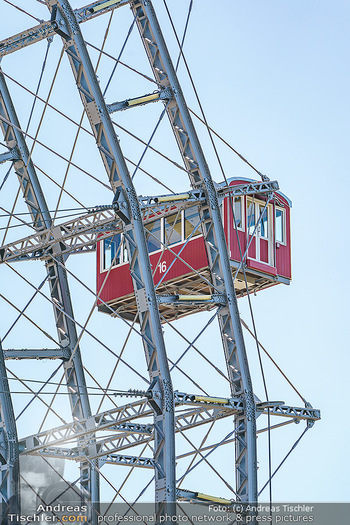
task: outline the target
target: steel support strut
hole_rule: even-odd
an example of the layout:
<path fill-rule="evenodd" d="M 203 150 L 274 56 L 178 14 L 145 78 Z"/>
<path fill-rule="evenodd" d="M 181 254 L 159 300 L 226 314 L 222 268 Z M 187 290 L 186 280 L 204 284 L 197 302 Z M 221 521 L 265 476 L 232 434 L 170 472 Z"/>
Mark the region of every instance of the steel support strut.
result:
<path fill-rule="evenodd" d="M 174 407 L 173 392 L 155 292 L 139 202 L 105 102 L 80 30 L 78 22 L 68 0 L 46 0 L 59 28 L 85 110 L 90 122 L 111 186 L 115 193 L 116 202 L 120 199 L 126 203 L 124 210 L 120 215 L 124 224 L 124 236 L 129 254 L 130 272 L 132 277 L 143 341 L 153 394 L 153 398 L 157 400 L 153 405 L 155 424 L 155 459 L 160 467 L 155 471 L 156 511 L 158 516 L 162 513 L 175 514 L 175 449 L 174 426 Z"/>
<path fill-rule="evenodd" d="M 51 37 L 55 35 L 55 30 L 51 21 L 43 21 L 40 24 L 22 32 L 0 41 L 0 58 L 24 48 L 35 43 Z M 130 2 L 127 0 L 116 0 L 113 2 L 105 2 L 102 9 L 100 0 L 91 3 L 75 10 L 75 14 L 79 23 L 82 23 L 104 14 L 112 10 L 123 6 Z"/>
<path fill-rule="evenodd" d="M 18 514 L 20 506 L 19 489 L 19 458 L 17 432 L 10 391 L 9 388 L 3 350 L 0 342 L 0 460 L 1 464 L 0 477 L 0 513 L 3 519 L 1 523 L 7 525 L 7 518 L 8 514 Z"/>
<path fill-rule="evenodd" d="M 91 415 L 76 328 L 73 321 L 74 317 L 70 295 L 67 276 L 62 255 L 56 253 L 57 263 L 51 259 L 46 261 L 46 269 L 49 276 L 49 283 L 60 346 L 69 350 L 70 359 L 64 363 L 65 378 L 68 389 L 71 408 L 73 418 L 82 419 Z M 29 209 L 35 229 L 39 231 L 52 226 L 52 221 L 45 198 L 27 147 L 24 134 L 21 130 L 20 124 L 8 90 L 4 76 L 0 69 L 0 124 L 7 146 L 11 148 L 17 147 L 20 159 L 14 162 L 14 168 L 19 180 L 25 201 Z M 82 473 L 82 485 L 94 502 L 99 502 L 99 482 L 97 470 L 88 464 L 81 465 Z"/>
<path fill-rule="evenodd" d="M 236 430 L 239 429 L 236 450 L 236 482 L 238 498 L 243 501 L 255 502 L 257 498 L 257 463 L 255 405 L 252 385 L 232 276 L 218 199 L 211 175 L 202 150 L 171 59 L 152 4 L 150 0 L 137 1 L 133 0 L 131 6 L 136 19 L 139 31 L 155 77 L 161 86 L 172 90 L 174 97 L 167 106 L 167 113 L 193 187 L 201 187 L 206 191 L 208 206 L 200 208 L 200 213 L 205 222 L 204 233 L 213 283 L 217 291 L 227 294 L 227 306 L 219 313 L 219 319 L 232 395 L 241 395 L 244 401 L 244 415 L 236 421 Z"/>

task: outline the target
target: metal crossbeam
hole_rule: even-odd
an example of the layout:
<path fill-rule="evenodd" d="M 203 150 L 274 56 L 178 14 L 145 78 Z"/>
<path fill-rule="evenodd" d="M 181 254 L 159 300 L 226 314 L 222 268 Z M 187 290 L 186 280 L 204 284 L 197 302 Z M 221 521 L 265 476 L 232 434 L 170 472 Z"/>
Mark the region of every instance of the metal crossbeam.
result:
<path fill-rule="evenodd" d="M 52 20 L 49 21 L 45 21 L 29 29 L 0 41 L 0 57 L 2 57 L 40 41 L 56 35 L 56 28 Z M 113 2 L 99 1 L 93 2 L 83 7 L 74 10 L 75 15 L 79 23 L 85 22 L 114 9 L 125 5 L 129 3 L 129 0 L 116 0 Z M 58 27 L 60 25 L 58 20 Z"/>
<path fill-rule="evenodd" d="M 268 410 L 271 416 L 279 416 L 286 417 L 298 420 L 315 421 L 320 420 L 321 418 L 320 410 L 309 407 L 302 407 L 304 408 L 283 405 L 271 406 L 267 403 L 265 407 L 258 404 L 257 407 L 257 412 L 268 414 Z"/>
<path fill-rule="evenodd" d="M 170 100 L 173 96 L 171 90 L 167 89 L 163 89 L 149 94 L 134 98 L 127 99 L 123 101 L 110 104 L 107 104 L 108 113 L 112 113 L 140 106 L 159 101 L 164 101 Z"/>
<path fill-rule="evenodd" d="M 209 304 L 226 305 L 227 301 L 225 295 L 215 294 L 209 295 L 177 295 L 179 294 L 173 295 L 157 295 L 157 300 L 158 304 L 188 305 Z"/>
<path fill-rule="evenodd" d="M 75 446 L 67 448 L 63 445 L 68 445 L 75 441 L 75 437 L 65 439 L 49 441 L 47 446 L 35 444 L 33 440 L 34 436 L 21 440 L 22 454 L 35 454 L 44 452 L 47 455 L 53 453 L 56 458 L 58 453 L 62 457 L 76 461 L 83 460 L 85 451 L 84 446 L 87 446 L 92 436 L 101 430 L 97 428 L 88 434 L 86 432 L 77 434 L 83 445 Z M 129 449 L 135 446 L 145 444 L 154 440 L 154 435 L 139 431 L 131 432 L 129 434 L 117 432 L 115 435 L 109 433 L 108 437 L 102 437 L 96 440 L 98 447 L 97 453 L 89 453 L 89 459 L 102 458 L 106 455 L 119 452 L 125 449 Z M 233 415 L 236 411 L 231 408 L 219 409 L 200 407 L 200 408 L 186 412 L 175 417 L 175 433 L 183 432 L 201 425 L 210 423 Z M 116 428 L 112 425 L 102 429 L 111 432 Z M 148 416 L 153 415 L 150 409 Z"/>
<path fill-rule="evenodd" d="M 151 391 L 142 391 L 132 390 L 126 395 L 143 397 L 138 401 L 121 406 L 94 416 L 85 421 L 77 421 L 25 438 L 21 442 L 22 453 L 31 454 L 44 451 L 47 456 L 53 451 L 57 455 L 59 449 L 61 456 L 77 461 L 83 459 L 85 449 L 94 437 L 96 442 L 96 453 L 90 453 L 91 459 L 114 453 L 153 440 L 154 425 L 132 422 L 141 417 L 148 417 L 152 415 L 150 400 Z M 224 398 L 191 394 L 174 391 L 174 402 L 177 407 L 193 405 L 194 409 L 181 411 L 175 415 L 175 432 L 181 432 L 194 427 L 237 414 L 243 414 L 244 406 L 241 398 Z M 305 420 L 309 422 L 321 419 L 319 410 L 308 407 L 304 408 L 287 406 L 282 404 L 274 405 L 263 403 L 258 403 L 256 408 L 259 415 L 264 413 L 276 416 L 288 417 L 296 421 Z M 72 444 L 77 441 L 79 442 L 77 446 L 67 449 L 58 446 Z M 106 436 L 101 432 L 113 433 Z"/>
<path fill-rule="evenodd" d="M 229 194 L 232 196 L 253 195 L 267 194 L 275 192 L 279 190 L 279 186 L 278 181 L 265 181 L 263 182 L 254 182 L 236 185 L 224 186 L 217 188 L 218 195 L 221 196 Z"/>
<path fill-rule="evenodd" d="M 142 400 L 127 404 L 101 413 L 82 420 L 75 420 L 70 423 L 30 436 L 21 440 L 21 447 L 27 450 L 32 449 L 38 450 L 45 447 L 62 443 L 68 443 L 84 437 L 88 435 L 90 436 L 95 434 L 97 428 L 100 431 L 108 430 L 116 424 L 129 422 L 139 417 L 148 416 L 152 415 L 152 411 L 147 404 L 147 400 Z"/>
<path fill-rule="evenodd" d="M 152 410 L 149 405 L 147 397 L 142 399 L 101 413 L 84 420 L 76 421 L 21 439 L 22 450 L 29 453 L 60 444 L 67 444 L 80 439 L 79 447 L 83 440 L 87 442 L 95 434 L 102 431 L 109 431 L 120 432 L 124 434 L 148 434 L 154 426 L 148 424 L 144 425 L 135 424 L 130 422 L 141 417 L 147 417 L 152 415 Z M 241 399 L 231 399 L 219 398 L 174 392 L 174 401 L 177 406 L 185 405 L 199 407 L 176 415 L 175 419 L 177 428 L 181 430 L 206 423 L 216 418 L 226 417 L 244 409 Z"/>
<path fill-rule="evenodd" d="M 22 453 L 29 454 L 39 453 L 50 457 L 58 457 L 75 461 L 83 461 L 85 450 L 92 436 L 101 430 L 115 431 L 116 435 L 103 436 L 96 439 L 97 451 L 96 455 L 90 455 L 90 459 L 104 458 L 109 455 L 119 453 L 124 450 L 153 441 L 153 425 L 124 422 L 115 425 L 98 427 L 89 433 L 79 434 L 80 444 L 71 448 L 67 448 L 56 445 L 69 444 L 72 440 L 68 439 L 62 440 L 50 441 L 48 446 L 36 446 L 24 448 Z M 243 405 L 241 400 L 224 399 L 216 398 L 209 398 L 211 402 L 195 402 L 195 397 L 206 397 L 179 393 L 178 397 L 184 399 L 182 404 L 202 406 L 199 408 L 176 416 L 175 432 L 181 432 L 227 417 L 231 417 L 239 411 L 243 414 Z M 289 407 L 284 405 L 278 410 L 270 409 L 270 415 L 288 417 L 296 422 L 304 420 L 309 424 L 320 419 L 320 411 L 312 408 Z M 258 409 L 259 414 L 268 414 L 268 407 Z M 22 441 L 21 444 L 33 442 L 33 437 Z M 146 416 L 148 412 L 144 412 L 141 416 Z M 218 410 L 218 406 L 225 407 Z"/>
<path fill-rule="evenodd" d="M 26 348 L 24 349 L 4 349 L 3 352 L 5 359 L 13 359 L 17 360 L 28 359 L 56 359 L 69 360 L 71 355 L 71 351 L 67 349 L 60 348 L 54 349 L 30 349 Z"/>
<path fill-rule="evenodd" d="M 182 432 L 204 423 L 208 423 L 218 419 L 231 416 L 231 417 L 238 411 L 232 409 L 219 412 L 220 413 L 211 412 L 208 416 L 208 412 L 196 411 L 197 420 L 185 423 L 180 417 L 176 422 L 176 432 Z M 98 457 L 103 457 L 107 454 L 115 453 L 140 444 L 144 444 L 153 440 L 153 436 L 151 439 L 145 437 L 129 445 L 127 445 L 123 439 L 111 439 L 99 441 L 99 448 Z M 298 422 L 304 419 L 308 424 L 320 419 L 320 414 L 319 410 L 313 409 L 305 409 L 297 407 L 286 407 L 286 405 L 281 413 L 273 412 L 271 415 L 290 417 L 293 421 Z M 74 458 L 71 454 L 69 458 L 77 460 L 79 457 L 79 450 L 75 449 L 76 457 Z M 266 408 L 263 413 L 268 414 L 268 412 Z M 243 407 L 241 403 L 240 410 L 243 411 Z M 203 420 L 198 419 L 199 414 Z M 204 413 L 208 417 L 204 418 Z M 178 424 L 181 420 L 181 425 Z"/>
<path fill-rule="evenodd" d="M 1 247 L 0 252 L 0 263 L 7 262 L 49 258 L 58 252 L 63 255 L 94 250 L 96 242 L 115 234 L 122 233 L 123 229 L 122 221 L 116 216 L 115 207 L 109 206 L 102 206 L 96 211 L 92 211 L 71 220 L 28 236 Z M 142 216 L 144 225 L 154 221 L 154 217 L 160 218 L 199 203 L 194 199 L 161 205 L 153 203 L 143 207 Z"/>
<path fill-rule="evenodd" d="M 110 231 L 121 232 L 122 228 L 121 222 L 112 210 L 104 210 L 88 213 L 82 216 L 53 227 L 51 227 L 8 244 L 1 247 L 0 252 L 0 262 L 5 262 L 26 260 L 30 260 L 40 258 L 51 258 L 52 255 L 63 254 L 67 254 L 73 252 L 78 253 L 82 251 L 90 251 L 95 244 L 99 235 L 102 239 L 111 235 Z"/>
<path fill-rule="evenodd" d="M 164 474 L 159 463 L 158 463 L 152 458 L 114 454 L 110 454 L 105 457 L 101 460 L 100 459 L 101 464 L 107 463 L 110 464 L 114 464 L 135 467 L 147 468 L 152 469 L 157 468 L 164 476 Z"/>
<path fill-rule="evenodd" d="M 0 154 L 0 164 L 5 162 L 8 161 L 20 160 L 20 156 L 18 150 L 15 148 L 5 153 Z"/>
<path fill-rule="evenodd" d="M 135 467 L 147 468 L 152 469 L 156 468 L 161 469 L 161 466 L 152 458 L 119 454 L 113 453 L 106 453 L 104 457 L 99 458 L 99 465 L 100 467 L 106 463 L 111 464 Z M 51 458 L 67 459 L 70 460 L 72 459 L 76 461 L 84 459 L 84 455 L 77 455 L 75 449 L 67 449 L 56 447 L 52 447 L 40 450 L 40 456 Z M 89 457 L 91 459 L 90 454 Z"/>
<path fill-rule="evenodd" d="M 78 253 L 94 250 L 97 240 L 102 240 L 109 237 L 111 233 L 115 234 L 122 233 L 123 227 L 122 221 L 117 215 L 119 208 L 123 210 L 123 201 L 117 205 L 111 206 L 106 205 L 98 206 L 85 214 L 51 228 L 43 229 L 39 232 L 2 246 L 0 250 L 0 263 L 4 262 L 30 260 L 41 258 L 47 258 L 56 253 L 67 255 L 71 253 Z M 203 206 L 206 202 L 202 191 L 192 190 L 187 193 L 156 196 L 142 196 L 138 197 L 141 208 L 143 223 L 147 224 L 155 220 L 180 211 L 193 206 Z M 219 196 L 231 193 L 235 196 L 257 194 L 271 191 L 271 187 L 278 183 L 274 181 L 270 183 L 255 183 L 219 188 Z"/>

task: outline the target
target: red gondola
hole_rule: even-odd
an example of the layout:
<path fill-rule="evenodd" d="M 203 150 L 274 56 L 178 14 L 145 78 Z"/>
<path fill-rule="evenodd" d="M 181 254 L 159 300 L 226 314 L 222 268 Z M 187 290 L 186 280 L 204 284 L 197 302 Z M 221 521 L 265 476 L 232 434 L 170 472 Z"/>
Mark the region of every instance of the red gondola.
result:
<path fill-rule="evenodd" d="M 290 200 L 278 190 L 268 204 L 266 193 L 252 195 L 232 196 L 228 194 L 223 198 L 221 208 L 232 271 L 235 278 L 235 288 L 238 296 L 246 295 L 246 285 L 241 265 L 242 254 L 249 291 L 255 292 L 280 283 L 289 284 L 291 277 Z M 180 210 L 175 209 L 159 219 L 155 213 L 145 225 L 147 241 L 157 295 L 173 297 L 186 297 L 187 301 L 178 301 L 175 310 L 173 303 L 170 309 L 165 302 L 159 305 L 163 321 L 174 319 L 200 310 L 213 308 L 214 304 L 209 298 L 214 291 L 210 286 L 210 276 L 205 244 L 199 224 L 200 220 L 197 205 Z M 121 233 L 97 242 L 97 292 L 99 296 L 98 309 L 112 315 L 116 313 L 127 319 L 134 319 L 137 312 L 127 254 Z M 253 181 L 242 178 L 229 179 L 229 186 L 246 184 Z M 192 301 L 188 299 L 188 295 L 194 295 L 198 298 Z M 207 297 L 207 301 L 200 301 L 198 296 Z M 235 218 L 234 223 L 232 208 Z"/>

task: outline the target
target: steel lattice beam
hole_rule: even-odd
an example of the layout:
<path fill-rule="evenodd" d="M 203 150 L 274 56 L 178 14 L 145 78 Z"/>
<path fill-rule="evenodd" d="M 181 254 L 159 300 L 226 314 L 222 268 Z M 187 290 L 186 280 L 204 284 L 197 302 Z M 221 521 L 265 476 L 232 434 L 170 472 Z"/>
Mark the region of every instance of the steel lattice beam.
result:
<path fill-rule="evenodd" d="M 120 455 L 124 451 L 139 445 L 150 443 L 154 440 L 153 425 L 146 424 L 135 424 L 126 422 L 108 427 L 104 425 L 103 430 L 116 431 L 114 435 L 110 435 L 96 439 L 97 449 L 96 455 L 89 454 L 90 459 L 101 459 L 105 461 L 109 457 L 116 454 Z M 89 434 L 84 433 L 83 440 L 80 434 L 80 445 L 69 448 L 61 446 L 72 442 L 68 439 L 52 441 L 46 446 L 37 445 L 31 448 L 29 446 L 34 438 L 28 438 L 21 443 L 27 442 L 29 447 L 23 449 L 24 454 L 39 454 L 49 457 L 67 459 L 75 461 L 84 461 L 85 453 L 92 436 L 96 436 L 101 429 L 97 428 Z M 184 414 L 176 415 L 175 420 L 175 432 L 179 433 L 228 417 L 233 417 L 238 411 L 232 408 L 227 408 L 219 410 L 201 407 Z M 281 416 L 290 418 L 295 422 L 306 421 L 309 426 L 320 419 L 320 413 L 318 409 L 282 406 L 277 410 L 270 410 L 270 416 Z M 260 414 L 268 414 L 267 408 L 261 409 Z M 127 463 L 134 466 L 144 466 L 143 464 Z M 240 402 L 240 413 L 243 413 L 243 407 Z M 154 461 L 153 466 L 157 465 Z M 143 415 L 147 415 L 146 411 Z"/>
<path fill-rule="evenodd" d="M 27 348 L 23 349 L 4 349 L 3 354 L 5 359 L 12 359 L 16 360 L 27 359 L 56 359 L 69 360 L 71 353 L 68 349 L 57 348 L 53 349 L 30 349 Z"/>
<path fill-rule="evenodd" d="M 135 401 L 90 417 L 79 421 L 75 421 L 28 437 L 21 440 L 21 447 L 30 452 L 38 451 L 46 447 L 76 441 L 81 438 L 87 442 L 95 433 L 103 431 L 117 431 L 129 434 L 135 432 L 139 433 L 139 429 L 132 425 L 128 428 L 124 425 L 139 418 L 151 416 L 153 412 L 148 403 L 148 399 L 144 398 L 139 401 Z M 242 410 L 243 406 L 240 400 L 227 399 L 227 405 L 220 402 L 215 402 L 213 398 L 208 398 L 210 401 L 196 401 L 193 395 L 174 392 L 174 401 L 176 405 L 187 405 L 196 407 L 196 409 L 176 415 L 176 423 L 180 429 L 198 424 L 202 424 L 216 417 L 220 417 L 220 410 L 223 418 L 238 410 Z"/>
<path fill-rule="evenodd" d="M 40 258 L 45 259 L 57 254 L 66 255 L 72 253 L 79 253 L 93 250 L 97 241 L 109 237 L 113 234 L 123 233 L 123 221 L 117 216 L 118 206 L 102 206 L 74 219 L 36 233 L 2 246 L 0 250 L 0 263 L 7 262 L 29 260 Z M 181 210 L 201 203 L 201 199 L 189 198 L 181 202 L 172 202 L 169 198 L 169 203 L 163 204 L 153 203 L 142 207 L 142 219 L 144 224 L 154 221 L 155 214 L 159 218 Z M 147 197 L 140 199 L 140 203 L 151 199 Z"/>
<path fill-rule="evenodd" d="M 136 419 L 149 417 L 152 413 L 147 397 L 139 400 L 96 415 L 85 421 L 77 421 L 25 438 L 21 441 L 22 452 L 28 454 L 45 452 L 47 454 L 53 453 L 76 460 L 82 459 L 84 455 L 84 450 L 95 435 L 97 447 L 96 455 L 91 457 L 102 457 L 149 441 L 154 429 L 154 425 L 142 423 L 133 423 Z M 195 395 L 176 391 L 173 396 L 176 407 L 192 406 L 194 409 L 183 409 L 175 414 L 175 431 L 180 432 L 220 419 L 244 413 L 244 406 L 241 398 L 221 398 Z M 295 407 L 279 404 L 258 403 L 256 407 L 258 416 L 264 414 L 287 417 L 295 421 L 302 421 L 313 422 L 320 419 L 320 411 L 311 407 Z M 79 440 L 79 445 L 72 448 L 56 448 L 60 445 L 68 445 Z M 108 435 L 103 434 L 108 431 Z"/>
<path fill-rule="evenodd" d="M 0 459 L 1 463 L 0 482 L 0 507 L 3 517 L 10 513 L 18 513 L 20 508 L 19 487 L 20 489 L 19 478 L 19 452 L 16 425 L 9 386 L 8 383 L 7 374 L 2 347 L 0 342 Z"/>
<path fill-rule="evenodd" d="M 204 189 L 209 206 L 200 208 L 201 215 L 204 220 L 204 234 L 213 284 L 217 292 L 227 294 L 228 306 L 220 311 L 219 319 L 232 395 L 242 395 L 245 407 L 244 415 L 237 418 L 236 429 L 241 429 L 236 452 L 237 493 L 240 500 L 248 500 L 253 502 L 257 500 L 257 467 L 255 411 L 253 390 L 238 309 L 237 300 L 229 260 L 217 193 L 187 106 L 169 53 L 151 1 L 132 0 L 131 5 L 138 27 L 155 79 L 164 88 L 171 88 L 174 97 L 167 106 L 166 110 L 180 150 L 181 155 L 189 175 L 192 187 Z"/>
<path fill-rule="evenodd" d="M 82 36 L 76 16 L 67 0 L 45 0 L 52 14 L 53 22 L 63 40 L 64 45 L 86 114 L 88 118 L 115 197 L 114 202 L 122 201 L 129 203 L 122 216 L 124 225 L 123 230 L 130 262 L 130 272 L 133 283 L 147 364 L 153 388 L 159 395 L 159 399 L 155 404 L 155 460 L 160 464 L 163 475 L 158 471 L 155 476 L 157 515 L 164 513 L 175 515 L 175 449 L 174 410 L 172 386 L 150 264 L 139 202 L 99 84 Z"/>
<path fill-rule="evenodd" d="M 56 32 L 56 28 L 52 20 L 41 23 L 27 30 L 0 41 L 0 57 L 7 55 L 33 44 L 51 37 L 55 36 Z M 75 15 L 79 23 L 85 22 L 105 13 L 129 3 L 129 0 L 116 0 L 112 2 L 103 1 L 99 0 L 91 3 L 81 8 L 74 10 Z"/>

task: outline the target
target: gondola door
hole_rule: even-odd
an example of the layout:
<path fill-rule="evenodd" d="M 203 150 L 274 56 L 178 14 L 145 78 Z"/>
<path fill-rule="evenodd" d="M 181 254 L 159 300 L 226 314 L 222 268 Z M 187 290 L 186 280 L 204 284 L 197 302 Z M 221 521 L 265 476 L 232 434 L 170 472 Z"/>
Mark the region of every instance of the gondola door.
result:
<path fill-rule="evenodd" d="M 251 243 L 248 250 L 248 258 L 253 259 L 259 262 L 269 265 L 273 265 L 272 239 L 273 235 L 272 220 L 272 213 L 273 209 L 270 203 L 265 209 L 265 204 L 263 201 L 247 199 L 247 243 Z"/>

